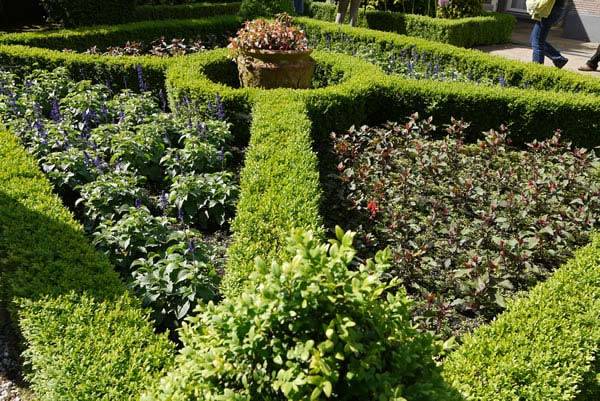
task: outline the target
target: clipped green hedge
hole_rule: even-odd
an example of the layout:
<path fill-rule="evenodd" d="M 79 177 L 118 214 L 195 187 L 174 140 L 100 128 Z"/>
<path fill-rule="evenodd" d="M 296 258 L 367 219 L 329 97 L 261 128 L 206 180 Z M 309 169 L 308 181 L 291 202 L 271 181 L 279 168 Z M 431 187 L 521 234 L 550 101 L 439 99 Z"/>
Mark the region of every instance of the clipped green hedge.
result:
<path fill-rule="evenodd" d="M 373 57 L 379 59 L 382 63 L 412 55 L 425 62 L 437 63 L 441 66 L 448 66 L 475 80 L 482 78 L 490 78 L 497 82 L 499 77 L 503 78 L 508 86 L 530 88 L 544 90 L 562 91 L 600 95 L 600 80 L 573 72 L 547 67 L 541 65 L 511 60 L 470 49 L 465 49 L 422 39 L 391 33 L 362 28 L 355 28 L 309 18 L 296 18 L 297 22 L 304 28 L 312 45 L 321 50 L 329 50 L 362 56 L 358 49 L 367 49 Z"/>
<path fill-rule="evenodd" d="M 240 2 L 214 2 L 210 3 L 195 3 L 175 5 L 145 5 L 136 7 L 131 20 L 136 21 L 161 20 L 172 19 L 196 19 L 214 16 L 237 15 L 240 9 Z"/>
<path fill-rule="evenodd" d="M 491 324 L 484 326 L 465 338 L 463 345 L 451 355 L 445 364 L 445 377 L 471 401 L 503 401 L 592 400 L 599 388 L 596 375 L 598 371 L 596 358 L 600 348 L 600 236 L 596 235 L 588 246 L 578 251 L 574 257 L 555 273 L 551 279 L 535 288 L 525 297 L 509 304 L 507 311 Z"/>
<path fill-rule="evenodd" d="M 482 16 L 458 19 L 449 19 L 435 18 L 422 15 L 383 11 L 361 9 L 359 13 L 358 26 L 377 30 L 397 33 L 450 44 L 457 46 L 466 47 L 504 43 L 510 42 L 513 29 L 517 20 L 512 15 L 499 13 L 488 13 Z M 334 22 L 338 7 L 332 4 L 312 2 L 309 7 L 306 15 L 319 20 Z"/>
<path fill-rule="evenodd" d="M 165 335 L 155 335 L 146 313 L 130 296 L 106 257 L 96 252 L 71 214 L 63 205 L 33 159 L 10 133 L 0 132 L 0 301 L 9 307 L 13 323 L 19 327 L 27 348 L 25 356 L 31 370 L 27 377 L 39 399 L 51 401 L 112 400 L 117 401 L 137 399 L 142 391 L 162 374 L 162 370 L 170 367 L 173 355 L 173 346 Z"/>
<path fill-rule="evenodd" d="M 70 29 L 64 29 L 47 32 L 33 32 L 0 34 L 0 44 L 7 45 L 19 45 L 59 50 L 68 49 L 83 51 L 95 45 L 101 48 L 111 46 L 122 45 L 129 41 L 138 41 L 149 42 L 161 36 L 170 37 L 182 37 L 186 38 L 237 30 L 241 24 L 241 20 L 237 17 L 232 15 L 195 19 L 136 22 L 118 25 L 112 25 Z"/>
<path fill-rule="evenodd" d="M 303 228 L 318 231 L 320 227 L 319 209 L 321 196 L 316 154 L 312 151 L 311 130 L 311 123 L 307 116 L 305 107 L 302 101 L 281 91 L 275 94 L 265 93 L 257 99 L 257 104 L 254 110 L 250 145 L 246 153 L 245 167 L 241 177 L 241 194 L 233 227 L 234 241 L 230 247 L 227 272 L 223 285 L 224 293 L 231 297 L 239 293 L 254 267 L 254 259 L 259 256 L 267 260 L 285 256 L 286 239 L 292 228 Z"/>
<path fill-rule="evenodd" d="M 229 295 L 237 294 L 254 266 L 254 257 L 259 256 L 270 258 L 282 256 L 286 238 L 292 228 L 302 227 L 312 229 L 319 228 L 320 186 L 317 159 L 312 152 L 312 132 L 322 130 L 329 126 L 338 128 L 369 119 L 374 109 L 381 110 L 375 98 L 386 77 L 377 67 L 348 56 L 315 52 L 314 56 L 318 64 L 328 69 L 330 74 L 343 76 L 340 82 L 324 88 L 294 91 L 286 90 L 263 91 L 256 89 L 239 89 L 234 86 L 231 77 L 235 78 L 235 68 L 228 60 L 226 50 L 216 50 L 187 58 L 174 64 L 167 72 L 167 86 L 171 104 L 179 104 L 184 97 L 192 104 L 204 104 L 219 95 L 230 119 L 242 124 L 239 118 L 252 113 L 250 142 L 241 179 L 241 193 L 236 216 L 233 224 L 234 240 L 230 248 L 227 272 L 224 282 L 224 292 Z M 309 117 L 319 114 L 324 124 L 313 129 Z"/>
<path fill-rule="evenodd" d="M 200 35 L 208 35 L 218 32 L 235 31 L 240 25 L 240 20 L 235 16 L 220 16 L 203 19 L 187 20 L 150 21 L 111 26 L 103 26 L 75 29 L 66 29 L 44 33 L 34 33 L 0 34 L 0 65 L 15 70 L 29 70 L 33 68 L 53 69 L 60 66 L 66 67 L 75 79 L 90 79 L 110 85 L 115 89 L 129 88 L 138 90 L 138 68 L 142 68 L 144 81 L 151 90 L 158 90 L 164 88 L 165 71 L 173 59 L 145 56 L 139 57 L 90 55 L 78 53 L 71 53 L 60 51 L 66 48 L 82 51 L 93 46 L 105 47 L 123 44 L 131 40 L 149 42 L 161 36 L 174 37 L 194 37 Z"/>
<path fill-rule="evenodd" d="M 511 138 L 519 143 L 530 142 L 536 139 L 550 138 L 555 130 L 560 128 L 564 139 L 572 142 L 577 146 L 584 146 L 590 148 L 600 145 L 600 96 L 547 91 L 504 88 L 447 82 L 425 81 L 407 79 L 399 77 L 391 77 L 389 85 L 381 94 L 382 102 L 387 105 L 389 119 L 397 120 L 416 111 L 420 112 L 422 116 L 432 116 L 438 124 L 446 123 L 450 117 L 461 118 L 471 123 L 470 134 L 474 136 L 493 128 L 497 129 L 502 124 L 507 124 L 511 132 Z"/>
<path fill-rule="evenodd" d="M 144 80 L 150 90 L 157 90 L 164 87 L 164 81 L 165 71 L 169 63 L 169 60 L 146 56 L 141 57 L 121 56 L 117 57 L 111 56 L 88 55 L 75 53 L 65 53 L 55 50 L 17 45 L 0 45 L 0 65 L 17 72 L 25 72 L 35 69 L 45 69 L 50 70 L 62 66 L 68 69 L 69 73 L 76 79 L 85 79 L 103 83 L 115 89 L 129 88 L 135 90 L 139 90 L 138 73 L 138 67 L 142 69 Z"/>

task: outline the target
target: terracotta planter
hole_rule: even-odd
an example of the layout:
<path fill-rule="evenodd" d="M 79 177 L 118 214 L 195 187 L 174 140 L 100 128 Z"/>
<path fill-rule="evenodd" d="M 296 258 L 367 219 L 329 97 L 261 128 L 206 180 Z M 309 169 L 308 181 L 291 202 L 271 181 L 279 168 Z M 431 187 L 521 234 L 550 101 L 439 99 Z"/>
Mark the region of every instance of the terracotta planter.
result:
<path fill-rule="evenodd" d="M 243 51 L 238 55 L 237 61 L 240 83 L 242 87 L 251 87 L 268 89 L 281 88 L 288 88 L 303 89 L 310 88 L 315 69 L 316 64 L 314 60 L 310 55 L 312 50 L 300 52 L 296 51 L 287 51 L 256 50 L 252 51 Z"/>

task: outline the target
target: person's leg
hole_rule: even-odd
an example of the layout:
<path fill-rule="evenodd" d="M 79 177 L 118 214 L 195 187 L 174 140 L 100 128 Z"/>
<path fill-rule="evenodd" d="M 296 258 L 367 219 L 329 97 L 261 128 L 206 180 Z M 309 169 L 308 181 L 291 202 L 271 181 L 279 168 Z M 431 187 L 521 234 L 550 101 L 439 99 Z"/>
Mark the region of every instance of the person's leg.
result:
<path fill-rule="evenodd" d="M 358 22 L 358 17 L 361 1 L 362 0 L 351 0 L 350 11 L 350 18 L 351 16 L 350 22 L 351 26 L 357 26 Z"/>
<path fill-rule="evenodd" d="M 599 46 L 596 52 L 588 62 L 589 65 L 595 69 L 597 69 L 600 63 L 600 46 Z"/>
<path fill-rule="evenodd" d="M 532 48 L 532 61 L 535 63 L 544 64 L 544 46 L 545 40 L 548 34 L 548 29 L 546 24 L 542 21 L 536 21 L 531 34 L 530 41 Z"/>
<path fill-rule="evenodd" d="M 338 7 L 338 9 L 335 22 L 339 24 L 343 24 L 345 19 L 346 13 L 347 13 L 349 0 L 339 0 Z"/>
<path fill-rule="evenodd" d="M 294 4 L 295 12 L 300 15 L 303 15 L 304 11 L 304 0 L 294 0 Z"/>
<path fill-rule="evenodd" d="M 543 20 L 543 24 L 547 26 L 547 30 L 546 35 L 543 39 L 544 55 L 551 59 L 555 66 L 562 68 L 568 61 L 560 52 L 549 43 L 547 42 L 547 38 L 550 31 L 551 27 L 558 23 L 563 14 L 564 8 L 564 0 L 557 0 L 550 14 L 547 18 Z"/>

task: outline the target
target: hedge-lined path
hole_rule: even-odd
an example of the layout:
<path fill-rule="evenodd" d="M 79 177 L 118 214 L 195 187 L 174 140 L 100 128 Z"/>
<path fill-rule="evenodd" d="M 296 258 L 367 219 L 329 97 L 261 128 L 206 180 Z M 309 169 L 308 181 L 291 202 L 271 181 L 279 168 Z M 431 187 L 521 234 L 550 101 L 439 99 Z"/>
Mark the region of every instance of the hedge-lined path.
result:
<path fill-rule="evenodd" d="M 577 70 L 579 66 L 583 65 L 594 53 L 598 47 L 598 43 L 586 42 L 563 38 L 561 28 L 557 27 L 552 30 L 550 36 L 549 41 L 569 59 L 569 63 L 564 67 L 565 69 L 600 78 L 600 72 L 581 72 Z M 495 45 L 478 47 L 478 49 L 490 54 L 497 55 L 510 59 L 531 62 L 532 52 L 529 41 L 532 25 L 531 21 L 519 21 L 513 32 L 511 44 Z M 552 67 L 551 61 L 546 58 L 546 65 Z"/>

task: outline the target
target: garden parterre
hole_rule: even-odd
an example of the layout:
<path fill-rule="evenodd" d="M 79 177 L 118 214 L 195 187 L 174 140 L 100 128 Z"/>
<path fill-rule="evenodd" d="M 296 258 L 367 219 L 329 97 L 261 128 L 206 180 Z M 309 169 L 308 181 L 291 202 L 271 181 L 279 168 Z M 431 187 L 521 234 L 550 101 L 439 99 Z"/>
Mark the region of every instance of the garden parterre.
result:
<path fill-rule="evenodd" d="M 317 156 L 311 143 L 323 144 L 331 130 L 345 129 L 354 124 L 380 122 L 419 110 L 445 118 L 451 115 L 473 121 L 486 129 L 508 121 L 524 141 L 551 135 L 553 129 L 564 124 L 565 137 L 579 144 L 598 144 L 595 135 L 598 118 L 597 83 L 570 74 L 545 70 L 512 62 L 504 62 L 475 53 L 417 41 L 416 49 L 430 49 L 442 55 L 444 60 L 471 62 L 484 73 L 494 74 L 503 73 L 507 82 L 523 82 L 523 78 L 540 91 L 409 80 L 384 74 L 349 58 L 340 62 L 330 61 L 332 68 L 341 70 L 353 84 L 344 85 L 344 80 L 325 88 L 298 92 L 284 90 L 267 93 L 239 90 L 215 81 L 221 70 L 229 68 L 222 61 L 204 76 L 201 71 L 185 71 L 185 65 L 151 59 L 121 57 L 111 60 L 101 56 L 71 55 L 50 50 L 11 45 L 0 46 L 4 62 L 35 61 L 46 67 L 66 65 L 72 73 L 90 77 L 98 71 L 109 72 L 120 81 L 129 73 L 129 82 L 135 82 L 139 64 L 152 76 L 155 87 L 160 89 L 166 72 L 170 104 L 177 104 L 185 94 L 192 99 L 213 98 L 219 93 L 231 120 L 243 125 L 252 111 L 250 146 L 246 155 L 246 169 L 242 173 L 241 194 L 234 226 L 235 239 L 231 249 L 225 289 L 233 293 L 239 291 L 252 268 L 254 256 L 286 257 L 287 227 L 320 228 L 320 187 Z M 598 311 L 596 296 L 578 298 L 575 307 L 589 312 L 583 318 L 571 320 L 574 343 L 562 341 L 560 336 L 552 337 L 556 340 L 535 342 L 538 337 L 526 329 L 532 325 L 519 323 L 538 299 L 557 314 L 538 314 L 547 329 L 544 333 L 561 332 L 565 312 L 573 311 L 568 304 L 542 295 L 571 278 L 558 274 L 540 287 L 540 299 L 533 296 L 510 307 L 508 317 L 475 334 L 456 354 L 457 360 L 486 355 L 477 361 L 486 366 L 495 366 L 497 370 L 467 371 L 468 362 L 449 364 L 445 375 L 471 399 L 519 399 L 524 393 L 532 400 L 543 400 L 549 394 L 565 394 L 571 400 L 581 391 L 592 391 L 593 360 L 598 344 L 596 337 L 583 334 Z M 47 304 L 27 303 L 21 308 L 23 333 L 29 345 L 33 381 L 48 399 L 126 399 L 146 387 L 150 376 L 132 377 L 110 369 L 113 364 L 81 359 L 82 355 L 94 355 L 93 347 L 75 335 L 57 333 L 48 338 L 36 307 L 41 305 L 49 311 L 56 311 L 49 298 Z M 341 46 L 357 41 L 405 50 L 400 35 L 337 27 L 326 23 L 303 20 L 306 26 L 313 24 L 315 34 L 324 33 L 318 40 L 338 44 L 335 34 L 341 35 Z M 598 268 L 597 246 L 595 242 L 579 254 L 573 265 L 581 266 L 574 274 L 580 279 L 568 286 L 574 290 L 567 295 L 574 297 L 594 283 L 594 275 Z M 74 379 L 87 386 L 70 387 L 68 371 L 82 366 L 106 366 L 102 376 L 119 384 L 105 386 L 113 392 L 89 395 L 98 376 L 92 368 Z M 492 341 L 487 341 L 487 331 L 503 334 L 507 323 L 513 332 L 507 353 L 535 353 L 536 367 L 518 363 Z M 66 302 L 66 307 L 57 316 L 101 314 L 102 309 L 94 306 L 79 312 L 73 302 Z M 127 355 L 143 357 L 148 342 L 158 341 L 150 334 L 144 341 L 130 345 Z M 196 60 L 224 58 L 224 54 L 216 52 L 197 56 Z M 51 348 L 57 338 L 65 338 L 65 352 Z M 136 325 L 144 324 L 143 315 L 137 312 L 130 316 Z M 492 379 L 497 371 L 505 372 L 505 381 L 499 384 Z M 551 367 L 562 362 L 574 368 L 558 372 Z M 57 354 L 65 357 L 77 366 L 65 366 L 56 358 Z M 28 274 L 34 272 L 20 259 L 15 264 Z M 262 203 L 261 193 L 271 194 L 273 202 Z M 168 362 L 146 371 L 157 373 Z M 48 383 L 64 392 L 53 394 Z M 480 381 L 483 385 L 463 387 L 474 381 Z M 106 294 L 101 287 L 97 292 L 101 300 Z M 167 357 L 160 356 L 152 361 L 168 361 Z M 76 321 L 64 327 L 77 329 Z M 239 22 L 232 18 L 226 20 L 233 25 Z M 524 366 L 531 369 L 523 378 Z M 323 61 L 334 57 L 323 54 Z M 108 338 L 99 344 L 110 345 Z M 52 277 L 55 284 L 61 277 Z M 360 66 L 351 71 L 352 64 Z"/>

